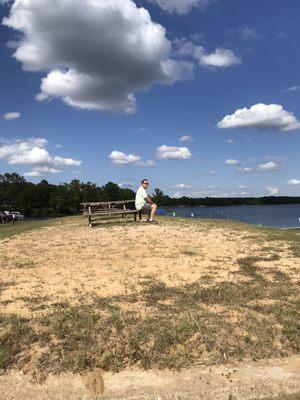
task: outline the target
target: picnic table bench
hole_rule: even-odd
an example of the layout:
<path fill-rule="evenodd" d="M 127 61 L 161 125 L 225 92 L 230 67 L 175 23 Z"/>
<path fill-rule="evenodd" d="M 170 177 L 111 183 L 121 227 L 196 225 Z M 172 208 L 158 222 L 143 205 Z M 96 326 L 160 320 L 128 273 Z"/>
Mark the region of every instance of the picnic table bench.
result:
<path fill-rule="evenodd" d="M 101 219 L 106 216 L 111 217 L 115 216 L 123 218 L 127 218 L 128 215 L 133 215 L 135 221 L 137 221 L 137 217 L 138 215 L 141 222 L 142 218 L 141 211 L 135 209 L 135 200 L 127 200 L 125 201 L 119 201 L 99 202 L 95 202 L 81 203 L 82 210 L 84 215 L 88 217 L 88 223 L 89 227 L 92 227 L 94 221 Z"/>

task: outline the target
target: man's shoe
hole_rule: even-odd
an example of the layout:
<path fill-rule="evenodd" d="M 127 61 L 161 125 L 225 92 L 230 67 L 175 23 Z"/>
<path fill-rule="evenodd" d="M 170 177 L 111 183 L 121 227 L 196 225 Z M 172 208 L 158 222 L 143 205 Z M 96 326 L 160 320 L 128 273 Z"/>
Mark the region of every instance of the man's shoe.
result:
<path fill-rule="evenodd" d="M 153 224 L 157 224 L 159 223 L 155 220 L 154 219 L 152 220 L 149 219 L 147 222 Z"/>

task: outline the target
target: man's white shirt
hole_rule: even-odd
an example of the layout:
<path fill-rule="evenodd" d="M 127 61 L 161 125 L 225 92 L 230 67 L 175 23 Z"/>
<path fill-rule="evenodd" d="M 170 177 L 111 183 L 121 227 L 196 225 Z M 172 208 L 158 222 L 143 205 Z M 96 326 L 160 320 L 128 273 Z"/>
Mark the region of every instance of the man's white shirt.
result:
<path fill-rule="evenodd" d="M 148 197 L 146 190 L 141 186 L 138 190 L 136 194 L 135 202 L 135 206 L 137 210 L 139 210 L 147 203 L 145 199 L 146 198 Z"/>

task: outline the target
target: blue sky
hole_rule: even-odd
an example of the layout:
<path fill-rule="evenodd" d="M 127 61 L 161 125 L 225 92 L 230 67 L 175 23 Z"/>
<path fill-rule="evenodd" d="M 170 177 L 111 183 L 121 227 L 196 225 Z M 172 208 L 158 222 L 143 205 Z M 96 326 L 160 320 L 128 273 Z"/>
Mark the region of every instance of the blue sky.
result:
<path fill-rule="evenodd" d="M 267 0 L 156 0 L 134 1 L 101 0 L 98 7 L 90 0 L 57 0 L 58 7 L 51 0 L 3 1 L 0 7 L 1 20 L 5 18 L 0 37 L 0 164 L 1 172 L 16 171 L 34 183 L 44 179 L 56 183 L 77 179 L 105 184 L 108 180 L 135 188 L 143 177 L 150 179 L 151 189 L 158 186 L 168 195 L 214 196 L 300 195 L 300 111 L 299 0 Z"/>

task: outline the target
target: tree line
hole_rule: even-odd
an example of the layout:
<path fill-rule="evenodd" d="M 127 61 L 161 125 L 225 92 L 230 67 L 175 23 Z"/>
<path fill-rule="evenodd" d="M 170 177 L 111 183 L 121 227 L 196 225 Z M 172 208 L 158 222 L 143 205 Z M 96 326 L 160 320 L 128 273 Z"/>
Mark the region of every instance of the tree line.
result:
<path fill-rule="evenodd" d="M 116 184 L 109 182 L 103 187 L 91 182 L 83 183 L 76 179 L 73 180 L 69 183 L 58 184 L 58 185 L 51 184 L 44 180 L 36 184 L 26 181 L 25 178 L 15 173 L 6 173 L 0 176 L 0 210 L 19 211 L 27 217 L 40 218 L 56 216 L 72 215 L 80 212 L 80 203 L 84 202 L 95 201 L 131 200 L 135 198 L 135 193 L 130 189 L 122 189 Z"/>
<path fill-rule="evenodd" d="M 85 183 L 75 179 L 70 182 L 56 185 L 51 184 L 44 180 L 36 184 L 29 182 L 23 177 L 16 173 L 5 173 L 0 176 L 0 210 L 19 211 L 27 217 L 38 218 L 72 215 L 80 212 L 80 203 L 85 202 L 115 201 L 120 200 L 133 200 L 135 197 L 135 192 L 130 189 L 120 188 L 117 184 L 110 182 L 100 187 L 95 183 L 89 182 Z M 172 198 L 164 194 L 159 188 L 154 188 L 153 200 L 160 206 L 168 207 L 185 206 L 218 206 L 241 205 L 280 204 L 291 204 L 300 203 L 300 197 L 272 197 L 250 198 L 192 198 L 186 197 L 176 198 Z"/>

